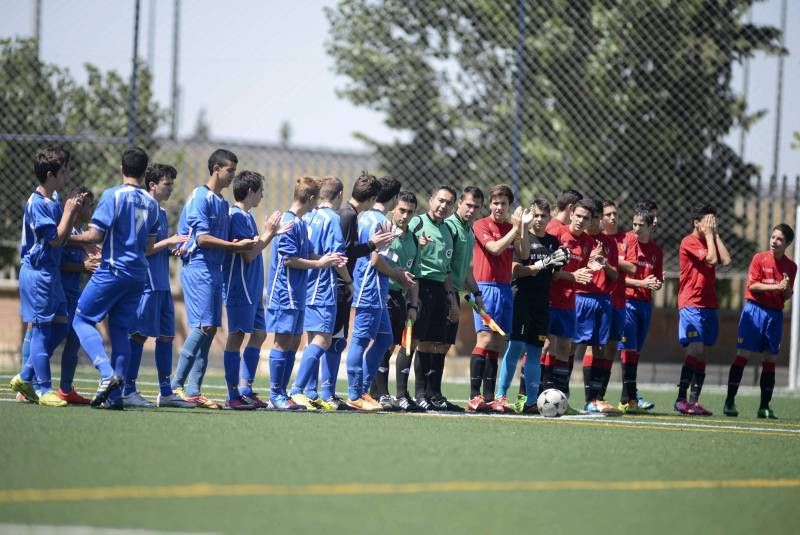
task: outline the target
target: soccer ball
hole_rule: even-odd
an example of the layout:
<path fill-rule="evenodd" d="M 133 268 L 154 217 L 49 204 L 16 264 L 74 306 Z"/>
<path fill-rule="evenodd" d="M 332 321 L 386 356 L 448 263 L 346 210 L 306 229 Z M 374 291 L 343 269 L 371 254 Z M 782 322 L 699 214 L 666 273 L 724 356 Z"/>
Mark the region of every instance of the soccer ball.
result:
<path fill-rule="evenodd" d="M 544 391 L 540 394 L 537 400 L 537 404 L 540 414 L 545 417 L 560 417 L 566 412 L 568 403 L 565 394 L 559 390 L 550 388 Z"/>

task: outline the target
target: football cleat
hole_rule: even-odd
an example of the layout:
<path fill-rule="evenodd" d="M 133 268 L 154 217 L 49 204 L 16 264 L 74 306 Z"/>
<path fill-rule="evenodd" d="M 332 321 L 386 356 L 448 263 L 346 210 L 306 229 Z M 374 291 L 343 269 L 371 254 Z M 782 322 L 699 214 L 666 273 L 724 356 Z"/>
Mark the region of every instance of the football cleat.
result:
<path fill-rule="evenodd" d="M 410 397 L 406 396 L 397 397 L 395 402 L 396 406 L 400 411 L 407 412 L 424 412 Z"/>
<path fill-rule="evenodd" d="M 238 398 L 228 399 L 225 404 L 228 409 L 235 410 L 255 410 L 256 407 L 243 399 L 243 395 Z"/>
<path fill-rule="evenodd" d="M 245 400 L 248 404 L 253 405 L 257 409 L 265 409 L 269 406 L 262 400 L 261 400 L 255 392 L 254 392 L 249 395 L 242 395 L 243 400 Z"/>
<path fill-rule="evenodd" d="M 627 403 L 620 402 L 618 406 L 619 411 L 624 414 L 645 414 L 645 410 L 639 408 L 638 404 L 636 400 L 631 400 Z"/>
<path fill-rule="evenodd" d="M 458 405 L 452 403 L 443 396 L 431 399 L 431 403 L 433 404 L 434 410 L 448 412 L 456 412 L 461 413 L 466 412 L 464 408 Z"/>
<path fill-rule="evenodd" d="M 62 399 L 52 390 L 47 391 L 39 394 L 38 399 L 38 404 L 42 406 L 59 407 L 63 407 L 67 406 L 67 402 Z"/>
<path fill-rule="evenodd" d="M 731 417 L 737 417 L 739 413 L 735 405 L 736 404 L 730 403 L 731 404 L 725 403 L 723 409 L 724 416 L 725 415 Z"/>
<path fill-rule="evenodd" d="M 269 406 L 268 408 L 279 411 L 295 411 L 306 410 L 303 406 L 293 402 L 288 398 L 284 396 L 280 396 L 274 399 L 270 399 Z"/>
<path fill-rule="evenodd" d="M 603 414 L 614 415 L 620 415 L 621 411 L 610 403 L 604 400 L 597 400 L 596 404 L 599 409 L 599 412 Z"/>
<path fill-rule="evenodd" d="M 510 407 L 508 406 L 506 396 L 501 396 L 487 403 L 486 404 L 490 412 L 499 413 L 506 413 L 510 411 Z"/>
<path fill-rule="evenodd" d="M 217 402 L 206 397 L 201 394 L 194 396 L 188 396 L 184 397 L 184 400 L 191 403 L 194 403 L 196 407 L 214 410 L 218 410 L 222 409 L 222 405 Z"/>
<path fill-rule="evenodd" d="M 692 414 L 702 416 L 710 416 L 714 414 L 705 408 L 698 402 L 693 402 L 691 405 Z"/>
<path fill-rule="evenodd" d="M 123 406 L 126 408 L 155 408 L 156 405 L 143 397 L 138 391 L 125 395 L 122 398 Z"/>
<path fill-rule="evenodd" d="M 418 398 L 415 401 L 418 408 L 423 412 L 433 411 L 437 410 L 433 403 L 431 399 L 426 397 Z"/>
<path fill-rule="evenodd" d="M 303 407 L 307 410 L 314 411 L 318 410 L 317 408 L 308 397 L 301 393 L 290 395 L 289 401 Z"/>
<path fill-rule="evenodd" d="M 526 404 L 523 404 L 523 408 L 521 412 L 523 414 L 533 415 L 537 415 L 539 414 L 539 410 L 537 404 L 530 405 Z"/>
<path fill-rule="evenodd" d="M 108 397 L 110 393 L 122 385 L 122 378 L 117 375 L 112 375 L 112 376 L 100 379 L 97 391 L 94 398 L 90 403 L 92 407 L 97 407 L 103 403 Z"/>
<path fill-rule="evenodd" d="M 355 410 L 348 405 L 344 400 L 335 396 L 325 401 L 329 404 L 334 407 L 334 410 L 341 411 L 350 411 Z"/>
<path fill-rule="evenodd" d="M 13 391 L 23 395 L 27 400 L 34 403 L 38 403 L 38 396 L 35 391 L 32 383 L 23 381 L 19 374 L 16 374 L 11 380 L 9 384 L 12 390 Z"/>
<path fill-rule="evenodd" d="M 479 394 L 475 396 L 468 402 L 466 410 L 473 413 L 478 412 L 485 412 L 488 408 L 485 399 L 482 395 Z"/>
<path fill-rule="evenodd" d="M 769 406 L 765 408 L 759 408 L 757 414 L 757 418 L 768 419 L 778 419 L 774 412 Z"/>
<path fill-rule="evenodd" d="M 77 392 L 73 387 L 69 392 L 65 392 L 60 388 L 55 392 L 61 399 L 65 401 L 69 404 L 76 405 L 88 405 L 91 401 L 77 393 Z"/>
<path fill-rule="evenodd" d="M 692 406 L 686 399 L 680 399 L 675 401 L 674 406 L 674 410 L 682 414 L 687 415 L 692 415 L 694 414 Z"/>
<path fill-rule="evenodd" d="M 333 411 L 337 410 L 337 407 L 331 403 L 321 399 L 320 397 L 316 399 L 310 399 L 311 403 L 316 409 L 324 411 Z"/>
<path fill-rule="evenodd" d="M 166 396 L 159 394 L 157 398 L 157 406 L 160 407 L 187 408 L 195 408 L 196 404 L 187 401 L 182 397 L 176 393 Z"/>
<path fill-rule="evenodd" d="M 655 403 L 646 399 L 642 396 L 637 393 L 636 401 L 639 409 L 647 411 L 651 410 L 655 407 Z"/>
<path fill-rule="evenodd" d="M 394 401 L 391 396 L 387 395 L 382 395 L 378 401 L 384 411 L 392 412 L 397 410 Z"/>
<path fill-rule="evenodd" d="M 526 401 L 527 401 L 527 396 L 525 395 L 518 394 L 515 402 L 513 406 L 514 413 L 523 413 Z"/>
<path fill-rule="evenodd" d="M 601 411 L 597 401 L 593 401 L 586 404 L 584 408 L 584 412 L 591 413 L 597 413 L 597 414 L 601 413 Z"/>
<path fill-rule="evenodd" d="M 384 410 L 383 406 L 368 393 L 361 394 L 361 399 L 375 410 Z"/>
<path fill-rule="evenodd" d="M 374 404 L 374 405 L 370 403 L 362 397 L 358 399 L 354 400 L 347 399 L 345 402 L 349 407 L 358 411 L 365 412 L 376 412 L 382 409 L 378 403 Z"/>
<path fill-rule="evenodd" d="M 90 405 L 96 409 L 113 410 L 120 411 L 124 410 L 124 406 L 123 402 L 121 398 L 113 400 L 106 399 L 98 405 Z"/>
<path fill-rule="evenodd" d="M 25 397 L 24 395 L 18 392 L 15 395 L 15 400 L 18 402 L 30 403 Z"/>

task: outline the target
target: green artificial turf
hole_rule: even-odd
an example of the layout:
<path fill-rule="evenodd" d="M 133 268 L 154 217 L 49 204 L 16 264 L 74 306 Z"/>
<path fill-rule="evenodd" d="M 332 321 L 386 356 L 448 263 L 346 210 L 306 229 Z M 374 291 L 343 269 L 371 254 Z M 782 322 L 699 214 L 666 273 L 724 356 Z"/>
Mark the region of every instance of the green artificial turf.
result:
<path fill-rule="evenodd" d="M 702 396 L 707 407 L 720 413 L 710 418 L 683 418 L 671 412 L 672 392 L 647 393 L 657 402 L 656 415 L 593 419 L 562 419 L 374 414 L 301 414 L 164 409 L 109 412 L 80 407 L 48 408 L 6 401 L 0 404 L 0 523 L 91 526 L 168 531 L 236 533 L 515 533 L 519 532 L 606 533 L 633 530 L 640 533 L 673 533 L 679 530 L 701 533 L 789 532 L 794 528 L 800 489 L 800 397 L 777 396 L 773 404 L 780 421 L 756 420 L 757 396 L 744 394 L 736 401 L 742 415 L 734 420 L 721 415 L 722 394 L 709 391 Z M 51 489 L 141 486 L 140 497 L 94 499 L 78 496 L 73 501 L 41 500 L 2 492 L 23 489 Z M 205 497 L 181 497 L 187 484 L 214 484 Z M 701 488 L 720 481 L 766 480 L 740 484 L 746 488 Z M 207 394 L 222 399 L 221 377 L 209 377 Z M 453 399 L 466 398 L 466 385 L 448 385 L 446 394 Z M 508 482 L 543 482 L 529 490 L 509 490 Z M 155 393 L 152 378 L 142 377 L 139 388 L 146 396 Z M 261 485 L 246 496 L 235 496 L 231 490 L 246 484 Z M 666 481 L 669 489 L 636 489 L 637 481 L 647 485 Z M 319 495 L 304 495 L 298 486 L 320 484 Z M 571 482 L 594 482 L 599 486 L 591 491 Z M 784 488 L 764 488 L 780 479 L 789 480 Z M 698 482 L 685 489 L 673 488 L 680 481 Z M 0 398 L 8 400 L 12 393 L 4 385 Z M 422 484 L 415 493 L 402 484 Z M 90 383 L 78 383 L 86 394 Z M 165 488 L 168 496 L 152 496 Z M 355 484 L 344 490 L 336 484 Z"/>

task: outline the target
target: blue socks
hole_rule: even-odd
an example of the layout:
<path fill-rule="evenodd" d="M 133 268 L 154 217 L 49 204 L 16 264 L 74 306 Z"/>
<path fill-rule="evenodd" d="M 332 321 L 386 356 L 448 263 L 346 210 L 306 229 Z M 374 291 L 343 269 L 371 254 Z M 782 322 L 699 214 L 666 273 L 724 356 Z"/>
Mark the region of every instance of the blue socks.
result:
<path fill-rule="evenodd" d="M 378 333 L 373 343 L 365 355 L 363 365 L 362 393 L 369 391 L 371 383 L 384 356 L 393 343 L 393 333 Z"/>
<path fill-rule="evenodd" d="M 70 326 L 66 339 L 62 353 L 61 362 L 61 368 L 60 389 L 65 393 L 71 391 L 78 360 L 78 354 L 80 347 L 80 342 L 74 330 Z"/>
<path fill-rule="evenodd" d="M 367 348 L 370 343 L 370 339 L 366 337 L 357 337 L 353 336 L 350 341 L 346 361 L 348 380 L 348 394 L 351 401 L 359 399 L 363 393 L 362 387 L 364 375 L 364 371 L 363 356 Z"/>
<path fill-rule="evenodd" d="M 317 390 L 318 386 L 318 380 L 319 376 L 320 364 L 322 357 L 314 362 L 314 366 L 310 377 L 306 384 L 305 388 L 304 393 L 309 399 L 314 400 L 318 399 L 319 395 Z M 327 354 L 324 352 L 323 356 Z"/>
<path fill-rule="evenodd" d="M 337 349 L 342 345 L 337 344 L 335 340 L 326 352 L 324 357 L 321 361 L 321 368 L 320 372 L 321 380 L 320 397 L 324 400 L 329 400 L 335 397 L 336 393 L 336 386 L 341 359 L 341 350 Z"/>
<path fill-rule="evenodd" d="M 323 348 L 315 344 L 308 344 L 303 353 L 301 361 L 292 391 L 292 395 L 302 393 L 308 384 L 311 378 L 315 373 L 321 357 L 325 352 Z"/>
<path fill-rule="evenodd" d="M 240 398 L 239 386 L 240 366 L 240 361 L 241 357 L 239 351 L 229 351 L 225 350 L 223 356 L 224 375 L 227 388 L 227 399 L 230 400 Z"/>
<path fill-rule="evenodd" d="M 99 371 L 101 378 L 108 378 L 114 374 L 114 370 L 106 354 L 102 338 L 92 322 L 91 323 L 79 316 L 75 316 L 73 320 L 73 328 L 79 339 L 82 347 L 87 354 L 93 365 Z"/>
<path fill-rule="evenodd" d="M 48 348 L 48 342 L 51 335 L 51 323 L 33 325 L 32 330 L 30 348 L 30 361 L 35 371 L 36 381 L 35 387 L 38 394 L 41 395 L 46 392 L 52 390 L 50 367 Z"/>
<path fill-rule="evenodd" d="M 296 356 L 296 351 L 288 351 L 284 352 L 286 359 L 281 386 L 281 391 L 284 396 L 288 396 L 287 390 L 295 362 Z"/>
<path fill-rule="evenodd" d="M 155 362 L 159 385 L 160 394 L 163 396 L 168 396 L 173 394 L 170 378 L 172 366 L 172 340 L 166 341 L 156 339 L 155 346 Z"/>
<path fill-rule="evenodd" d="M 240 372 L 239 391 L 241 395 L 251 396 L 253 392 L 252 386 L 255 379 L 260 358 L 260 348 L 247 346 L 244 350 L 242 356 L 242 364 Z"/>
<path fill-rule="evenodd" d="M 173 380 L 172 389 L 183 387 L 192 368 L 197 358 L 200 355 L 203 345 L 211 337 L 198 328 L 194 328 L 187 337 L 181 350 Z"/>
<path fill-rule="evenodd" d="M 22 365 L 20 373 L 21 378 L 26 382 L 32 382 L 36 376 L 31 362 L 30 361 L 30 347 L 32 332 L 32 327 L 26 329 L 21 349 L 21 361 Z"/>
<path fill-rule="evenodd" d="M 514 376 L 519 359 L 525 350 L 525 343 L 518 340 L 511 340 L 508 344 L 502 359 L 495 397 L 507 396 L 506 395 Z"/>
<path fill-rule="evenodd" d="M 111 345 L 112 354 L 111 363 L 116 374 L 124 378 L 127 372 L 127 368 L 131 355 L 131 344 L 127 326 L 114 324 L 109 321 L 108 328 Z M 109 394 L 109 400 L 114 401 L 121 398 L 123 393 L 121 388 L 116 388 Z"/>
<path fill-rule="evenodd" d="M 282 396 L 282 382 L 285 371 L 287 358 L 285 353 L 277 349 L 271 349 L 269 356 L 270 382 L 270 399 L 274 401 L 275 400 Z"/>
<path fill-rule="evenodd" d="M 524 368 L 526 389 L 528 399 L 527 404 L 531 405 L 536 403 L 540 386 L 541 374 L 541 370 L 540 357 L 542 348 L 527 343 L 526 348 L 527 354 Z"/>
<path fill-rule="evenodd" d="M 201 388 L 208 364 L 208 358 L 211 345 L 213 341 L 213 336 L 207 336 L 200 348 L 200 352 L 197 356 L 191 369 L 186 383 L 185 392 L 187 396 L 196 396 L 201 394 Z"/>
<path fill-rule="evenodd" d="M 137 378 L 141 362 L 143 350 L 143 343 L 138 342 L 133 339 L 130 339 L 131 352 L 130 357 L 126 366 L 124 387 L 123 388 L 123 395 L 131 394 L 137 391 L 135 382 Z"/>

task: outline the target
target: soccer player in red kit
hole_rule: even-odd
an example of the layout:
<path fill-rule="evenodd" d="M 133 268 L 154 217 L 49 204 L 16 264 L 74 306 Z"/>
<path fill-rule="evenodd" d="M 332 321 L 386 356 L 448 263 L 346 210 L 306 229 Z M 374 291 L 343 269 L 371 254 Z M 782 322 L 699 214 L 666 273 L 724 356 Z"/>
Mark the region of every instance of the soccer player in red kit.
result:
<path fill-rule="evenodd" d="M 596 365 L 602 368 L 602 386 L 597 394 L 598 400 L 604 400 L 607 387 L 610 379 L 612 366 L 618 352 L 618 344 L 622 336 L 625 319 L 626 297 L 625 272 L 618 268 L 618 277 L 611 294 L 612 308 L 611 328 L 608 342 L 603 349 L 603 359 L 597 359 L 597 355 L 592 354 L 598 362 L 592 361 Z M 602 233 L 606 236 L 612 238 L 617 245 L 618 260 L 617 264 L 624 260 L 626 245 L 626 232 L 619 229 L 618 222 L 618 210 L 616 204 L 612 201 L 606 199 L 603 203 Z"/>
<path fill-rule="evenodd" d="M 775 382 L 775 360 L 779 352 L 783 325 L 783 309 L 785 301 L 791 298 L 797 272 L 797 265 L 784 253 L 794 239 L 794 231 L 789 225 L 781 223 L 773 228 L 769 244 L 769 250 L 756 253 L 750 264 L 746 289 L 746 301 L 741 314 L 738 330 L 737 355 L 730 369 L 727 395 L 723 411 L 726 416 L 739 416 L 734 402 L 747 360 L 761 352 L 763 359 L 760 382 L 761 394 L 760 406 L 756 416 L 760 418 L 778 419 L 769 405 L 771 400 Z"/>
<path fill-rule="evenodd" d="M 556 201 L 557 213 L 549 221 L 545 230 L 546 233 L 555 236 L 558 230 L 569 226 L 571 219 L 571 215 L 576 203 L 583 199 L 583 195 L 575 189 L 567 189 L 562 191 Z"/>
<path fill-rule="evenodd" d="M 685 360 L 681 370 L 677 398 L 674 405 L 676 411 L 687 415 L 712 415 L 698 402 L 705 377 L 705 352 L 716 343 L 719 329 L 718 302 L 716 292 L 716 265 L 728 265 L 732 259 L 717 231 L 716 208 L 703 204 L 693 211 L 693 231 L 682 239 L 679 250 L 680 272 L 678 301 L 679 315 L 679 341 L 686 350 Z M 687 393 L 691 382 L 691 394 L 687 400 Z"/>

